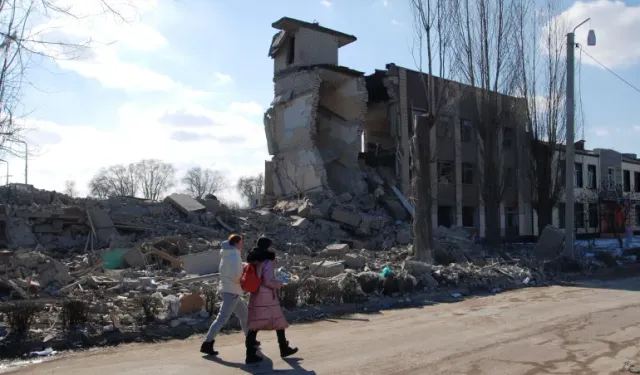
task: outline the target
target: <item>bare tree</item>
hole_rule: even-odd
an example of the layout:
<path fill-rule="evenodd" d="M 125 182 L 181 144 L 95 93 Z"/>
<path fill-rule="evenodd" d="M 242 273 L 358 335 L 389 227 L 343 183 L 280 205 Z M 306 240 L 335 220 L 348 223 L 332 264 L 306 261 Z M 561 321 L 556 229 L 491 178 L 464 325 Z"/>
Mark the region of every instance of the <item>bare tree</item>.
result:
<path fill-rule="evenodd" d="M 200 167 L 194 167 L 187 171 L 181 181 L 185 186 L 187 193 L 195 198 L 201 198 L 208 194 L 215 194 L 227 188 L 229 185 L 228 181 L 224 175 L 219 171 L 208 169 L 203 169 Z"/>
<path fill-rule="evenodd" d="M 133 165 L 133 167 L 139 180 L 139 181 L 142 194 L 145 199 L 156 200 L 160 200 L 163 195 L 175 185 L 175 168 L 169 163 L 165 163 L 156 159 L 145 159 Z"/>
<path fill-rule="evenodd" d="M 473 123 L 476 130 L 480 159 L 480 179 L 482 198 L 485 207 L 486 235 L 488 246 L 498 247 L 501 242 L 500 209 L 503 198 L 505 182 L 503 147 L 502 141 L 507 122 L 511 119 L 515 103 L 505 96 L 515 93 L 517 79 L 515 54 L 517 50 L 515 42 L 516 21 L 515 4 L 516 0 L 457 0 L 456 5 L 455 27 L 456 32 L 456 61 L 459 67 L 460 80 L 473 88 L 466 93 L 476 104 L 476 115 Z"/>
<path fill-rule="evenodd" d="M 517 30 L 519 89 L 526 102 L 523 119 L 529 130 L 529 143 L 527 148 L 528 172 L 526 177 L 529 182 L 522 193 L 529 197 L 533 208 L 537 213 L 537 226 L 541 229 L 552 223 L 553 208 L 558 206 L 564 186 L 563 172 L 564 168 L 564 153 L 562 149 L 566 139 L 565 116 L 565 104 L 566 68 L 564 54 L 564 34 L 567 24 L 557 15 L 561 12 L 559 0 L 546 0 L 542 7 L 536 7 L 535 0 L 520 0 L 516 6 L 518 25 Z"/>
<path fill-rule="evenodd" d="M 47 30 L 34 26 L 34 22 L 44 22 L 62 17 L 80 18 L 75 12 L 73 6 L 61 6 L 57 0 L 0 0 L 0 153 L 4 152 L 20 157 L 25 157 L 24 142 L 24 124 L 18 111 L 24 85 L 30 83 L 24 75 L 36 56 L 54 60 L 71 59 L 78 57 L 79 53 L 90 46 L 90 40 L 73 43 L 63 40 L 55 40 L 56 29 Z M 115 0 L 97 0 L 101 7 L 101 13 L 107 13 L 123 19 L 114 5 Z M 121 1 L 117 1 L 119 6 L 126 5 Z"/>
<path fill-rule="evenodd" d="M 77 195 L 76 182 L 71 180 L 67 180 L 66 182 L 65 180 L 65 185 L 64 194 L 65 194 L 71 197 L 75 197 Z"/>
<path fill-rule="evenodd" d="M 247 202 L 251 207 L 251 201 L 254 195 L 264 194 L 264 175 L 261 173 L 255 176 L 247 176 L 239 178 L 236 184 L 236 188 L 238 192 Z"/>
<path fill-rule="evenodd" d="M 422 103 L 427 109 L 428 113 L 412 120 L 413 124 L 413 135 L 411 141 L 412 171 L 412 201 L 414 205 L 414 213 L 413 224 L 415 254 L 417 259 L 425 261 L 432 261 L 434 245 L 433 235 L 432 208 L 433 201 L 432 194 L 433 185 L 437 181 L 432 181 L 430 172 L 435 159 L 431 145 L 431 132 L 434 126 L 438 123 L 443 109 L 447 103 L 448 93 L 452 90 L 451 82 L 444 78 L 452 74 L 452 25 L 450 21 L 452 0 L 409 0 L 414 19 L 414 40 L 415 44 L 414 57 L 418 66 L 427 103 Z M 423 72 L 423 64 L 426 64 L 426 72 Z M 436 73 L 440 79 L 435 78 Z"/>
<path fill-rule="evenodd" d="M 105 199 L 111 196 L 136 196 L 140 187 L 140 181 L 139 172 L 133 164 L 126 165 L 116 164 L 99 170 L 89 182 L 89 187 L 91 195 L 101 199 Z"/>

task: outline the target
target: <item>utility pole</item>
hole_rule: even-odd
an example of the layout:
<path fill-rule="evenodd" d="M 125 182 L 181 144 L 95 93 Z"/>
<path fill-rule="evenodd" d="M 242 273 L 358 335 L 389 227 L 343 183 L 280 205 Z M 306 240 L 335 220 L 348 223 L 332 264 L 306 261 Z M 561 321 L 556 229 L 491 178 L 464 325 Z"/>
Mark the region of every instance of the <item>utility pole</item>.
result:
<path fill-rule="evenodd" d="M 581 26 L 591 20 L 588 18 L 573 29 L 573 31 L 567 34 L 567 53 L 566 57 L 567 69 L 566 86 L 566 142 L 565 157 L 566 161 L 565 174 L 566 179 L 565 184 L 565 254 L 571 257 L 575 257 L 574 248 L 574 187 L 575 165 L 574 157 L 575 127 L 575 101 L 574 97 L 575 85 L 575 31 Z M 595 31 L 590 30 L 588 36 L 588 45 L 593 47 L 596 43 Z"/>

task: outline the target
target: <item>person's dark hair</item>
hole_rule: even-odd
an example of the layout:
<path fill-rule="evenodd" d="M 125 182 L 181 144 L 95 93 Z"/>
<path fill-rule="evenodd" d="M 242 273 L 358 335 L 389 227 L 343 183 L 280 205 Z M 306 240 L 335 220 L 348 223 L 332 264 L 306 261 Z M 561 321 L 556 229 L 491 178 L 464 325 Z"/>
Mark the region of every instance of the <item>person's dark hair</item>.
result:
<path fill-rule="evenodd" d="M 256 248 L 263 250 L 267 250 L 273 243 L 272 240 L 266 237 L 262 237 L 257 240 Z"/>
<path fill-rule="evenodd" d="M 230 245 L 234 246 L 238 244 L 238 243 L 242 241 L 242 237 L 240 235 L 236 234 L 232 234 L 228 237 L 228 241 Z"/>

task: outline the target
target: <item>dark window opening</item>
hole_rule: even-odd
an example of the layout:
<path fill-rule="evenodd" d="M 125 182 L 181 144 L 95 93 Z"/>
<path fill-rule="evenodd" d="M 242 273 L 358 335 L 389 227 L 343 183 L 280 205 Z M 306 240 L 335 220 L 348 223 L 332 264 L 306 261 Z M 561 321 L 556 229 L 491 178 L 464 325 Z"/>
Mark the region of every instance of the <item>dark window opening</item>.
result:
<path fill-rule="evenodd" d="M 474 183 L 474 168 L 473 164 L 469 163 L 462 163 L 462 184 L 466 184 L 471 185 Z"/>
<path fill-rule="evenodd" d="M 594 204 L 590 204 L 589 207 L 589 213 L 588 211 L 589 219 L 589 227 L 592 228 L 597 228 L 599 227 L 599 223 L 598 206 Z"/>
<path fill-rule="evenodd" d="M 507 187 L 513 187 L 515 184 L 516 175 L 515 174 L 515 170 L 512 168 L 506 168 L 505 171 L 504 182 L 504 186 Z"/>
<path fill-rule="evenodd" d="M 450 126 L 450 118 L 447 116 L 441 116 L 438 122 L 437 127 L 437 135 L 438 137 L 449 138 L 451 137 Z"/>
<path fill-rule="evenodd" d="M 460 123 L 460 127 L 461 141 L 464 142 L 469 142 L 471 141 L 472 133 L 472 122 L 468 120 L 461 120 Z"/>
<path fill-rule="evenodd" d="M 634 178 L 635 192 L 640 192 L 640 172 L 634 172 Z M 636 224 L 640 226 L 640 221 L 639 220 Z"/>
<path fill-rule="evenodd" d="M 625 192 L 630 192 L 631 190 L 631 178 L 630 171 L 628 170 L 623 170 L 623 187 Z"/>
<path fill-rule="evenodd" d="M 505 207 L 505 219 L 506 233 L 504 234 L 511 236 L 515 236 L 519 234 L 519 227 L 518 212 L 517 207 Z"/>
<path fill-rule="evenodd" d="M 475 207 L 469 206 L 463 206 L 462 209 L 462 223 L 463 227 L 475 227 Z"/>
<path fill-rule="evenodd" d="M 574 186 L 581 188 L 583 187 L 583 164 L 581 163 L 575 163 L 574 170 Z"/>
<path fill-rule="evenodd" d="M 575 228 L 584 228 L 586 224 L 585 220 L 584 205 L 583 203 L 574 203 L 574 216 Z"/>
<path fill-rule="evenodd" d="M 291 37 L 289 41 L 289 44 L 287 58 L 287 65 L 290 65 L 294 63 L 295 55 L 295 37 Z"/>
<path fill-rule="evenodd" d="M 635 208 L 635 218 L 636 226 L 640 226 L 640 205 L 636 205 Z"/>
<path fill-rule="evenodd" d="M 454 166 L 453 162 L 449 161 L 438 161 L 437 165 L 438 175 L 438 183 L 446 184 L 450 184 L 454 183 Z"/>
<path fill-rule="evenodd" d="M 443 226 L 448 228 L 453 226 L 454 224 L 454 210 L 452 206 L 438 206 L 438 226 Z"/>
<path fill-rule="evenodd" d="M 594 165 L 589 164 L 587 167 L 588 171 L 588 187 L 592 189 L 596 189 L 597 187 L 597 175 L 596 166 Z"/>
<path fill-rule="evenodd" d="M 563 203 L 559 203 L 558 206 L 558 210 L 559 222 L 558 227 L 562 229 L 566 228 L 565 227 L 565 204 Z"/>

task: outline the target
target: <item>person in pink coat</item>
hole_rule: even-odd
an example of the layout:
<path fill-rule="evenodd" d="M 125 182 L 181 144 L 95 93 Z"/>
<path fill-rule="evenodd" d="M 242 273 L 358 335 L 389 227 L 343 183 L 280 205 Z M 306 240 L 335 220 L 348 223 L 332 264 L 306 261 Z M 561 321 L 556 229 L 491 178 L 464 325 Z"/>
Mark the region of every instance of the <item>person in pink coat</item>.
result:
<path fill-rule="evenodd" d="M 281 358 L 285 358 L 298 352 L 298 348 L 291 348 L 286 338 L 285 331 L 289 325 L 280 306 L 277 292 L 284 284 L 274 278 L 274 271 L 276 267 L 275 253 L 271 247 L 273 242 L 268 238 L 262 236 L 257 242 L 257 246 L 247 254 L 247 262 L 254 264 L 258 276 L 262 281 L 260 288 L 256 293 L 251 293 L 248 306 L 248 332 L 246 336 L 246 364 L 258 363 L 264 359 L 257 355 L 256 339 L 258 331 L 276 331 L 278 340 Z"/>

